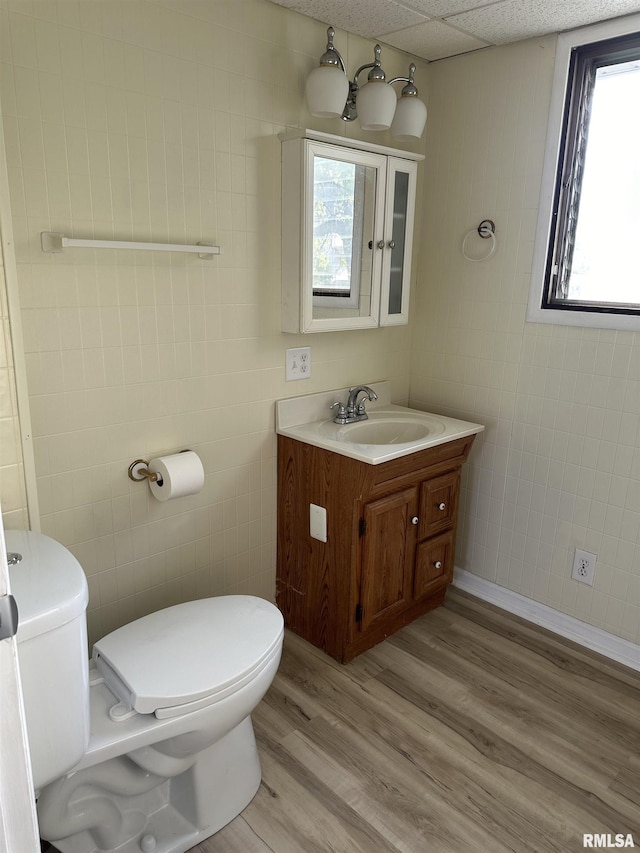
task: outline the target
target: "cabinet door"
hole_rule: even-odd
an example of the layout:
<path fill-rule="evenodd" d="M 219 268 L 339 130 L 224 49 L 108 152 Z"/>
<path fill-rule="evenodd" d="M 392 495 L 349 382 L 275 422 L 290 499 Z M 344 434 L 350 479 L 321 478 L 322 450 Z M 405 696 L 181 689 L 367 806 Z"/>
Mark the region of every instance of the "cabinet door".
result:
<path fill-rule="evenodd" d="M 454 471 L 421 483 L 420 493 L 420 510 L 419 539 L 425 539 L 454 526 L 457 515 L 460 471 Z"/>
<path fill-rule="evenodd" d="M 417 547 L 416 556 L 414 586 L 414 594 L 415 600 L 430 595 L 450 583 L 453 576 L 454 556 L 454 534 L 452 530 L 421 543 Z"/>
<path fill-rule="evenodd" d="M 283 142 L 282 183 L 282 223 L 283 331 L 317 332 L 376 327 L 379 321 L 381 273 L 384 253 L 378 245 L 382 240 L 385 205 L 387 158 L 383 155 L 305 139 Z"/>
<path fill-rule="evenodd" d="M 365 505 L 363 517 L 364 525 L 361 592 L 360 602 L 362 611 L 360 627 L 363 633 L 381 621 L 391 620 L 410 603 L 412 596 L 413 562 L 415 553 L 416 525 L 412 523 L 417 506 L 417 487 L 412 487 L 372 502 Z"/>
<path fill-rule="evenodd" d="M 416 189 L 417 163 L 390 156 L 387 167 L 387 187 L 385 209 L 385 223 L 380 320 L 382 326 L 408 323 L 413 233 Z"/>

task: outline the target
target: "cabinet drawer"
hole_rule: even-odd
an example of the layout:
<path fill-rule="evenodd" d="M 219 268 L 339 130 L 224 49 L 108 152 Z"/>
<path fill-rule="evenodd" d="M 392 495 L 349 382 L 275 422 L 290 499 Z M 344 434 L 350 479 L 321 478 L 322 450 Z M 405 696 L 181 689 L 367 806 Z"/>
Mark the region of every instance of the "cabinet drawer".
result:
<path fill-rule="evenodd" d="M 459 471 L 453 471 L 422 483 L 420 489 L 419 529 L 418 534 L 418 539 L 425 539 L 454 526 L 457 515 L 460 476 Z"/>
<path fill-rule="evenodd" d="M 452 579 L 455 553 L 454 534 L 452 530 L 421 543 L 417 546 L 415 563 L 414 586 L 414 598 L 417 599 L 429 595 L 448 584 Z"/>

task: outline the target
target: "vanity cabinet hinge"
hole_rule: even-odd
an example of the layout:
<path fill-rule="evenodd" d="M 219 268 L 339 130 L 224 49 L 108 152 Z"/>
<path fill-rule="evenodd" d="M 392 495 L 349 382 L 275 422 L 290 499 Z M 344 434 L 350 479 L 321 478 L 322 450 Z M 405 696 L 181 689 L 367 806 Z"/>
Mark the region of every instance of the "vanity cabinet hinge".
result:
<path fill-rule="evenodd" d="M 366 522 L 364 518 L 359 519 L 359 537 L 363 537 L 366 533 Z"/>
<path fill-rule="evenodd" d="M 361 605 L 360 603 L 356 605 L 355 612 L 355 621 L 357 622 L 361 622 L 363 617 L 363 610 L 362 603 Z"/>

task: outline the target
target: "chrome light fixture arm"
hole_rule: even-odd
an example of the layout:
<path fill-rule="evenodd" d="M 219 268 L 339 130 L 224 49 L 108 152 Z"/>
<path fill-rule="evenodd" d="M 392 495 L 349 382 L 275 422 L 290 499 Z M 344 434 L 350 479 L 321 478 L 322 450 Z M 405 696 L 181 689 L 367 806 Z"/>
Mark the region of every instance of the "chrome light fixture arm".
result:
<path fill-rule="evenodd" d="M 402 97 L 407 96 L 418 96 L 418 91 L 414 82 L 414 78 L 416 67 L 414 63 L 411 63 L 409 67 L 409 76 L 407 77 L 398 76 L 388 81 L 389 85 L 400 82 L 405 82 L 407 85 L 402 88 L 401 95 Z"/>
<path fill-rule="evenodd" d="M 327 30 L 327 43 L 326 50 L 320 59 L 320 65 L 333 66 L 339 66 L 345 74 L 347 76 L 346 66 L 341 55 L 333 43 L 335 32 L 334 28 L 330 26 Z"/>
<path fill-rule="evenodd" d="M 349 81 L 349 93 L 342 117 L 343 120 L 349 122 L 355 120 L 357 116 L 356 99 L 359 88 L 358 77 L 365 69 L 371 69 L 368 77 L 368 81 L 375 80 L 385 82 L 386 77 L 381 65 L 381 46 L 377 43 L 374 48 L 374 62 L 361 65 L 355 73 L 353 81 Z"/>
<path fill-rule="evenodd" d="M 330 26 L 327 30 L 327 44 L 325 52 L 320 59 L 319 66 L 339 67 L 344 73 L 349 85 L 349 90 L 347 99 L 342 116 L 344 121 L 353 121 L 357 116 L 355 104 L 355 100 L 358 89 L 357 80 L 357 73 L 354 82 L 348 80 L 348 74 L 345 63 L 340 53 L 334 44 L 335 30 Z"/>

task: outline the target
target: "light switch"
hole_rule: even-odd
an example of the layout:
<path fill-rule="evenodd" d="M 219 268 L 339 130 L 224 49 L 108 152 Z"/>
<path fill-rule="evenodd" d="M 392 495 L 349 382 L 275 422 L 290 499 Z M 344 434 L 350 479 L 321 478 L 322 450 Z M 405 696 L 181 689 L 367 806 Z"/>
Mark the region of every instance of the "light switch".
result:
<path fill-rule="evenodd" d="M 310 504 L 310 536 L 320 541 L 325 542 L 327 541 L 327 533 L 326 508 L 314 504 Z"/>

